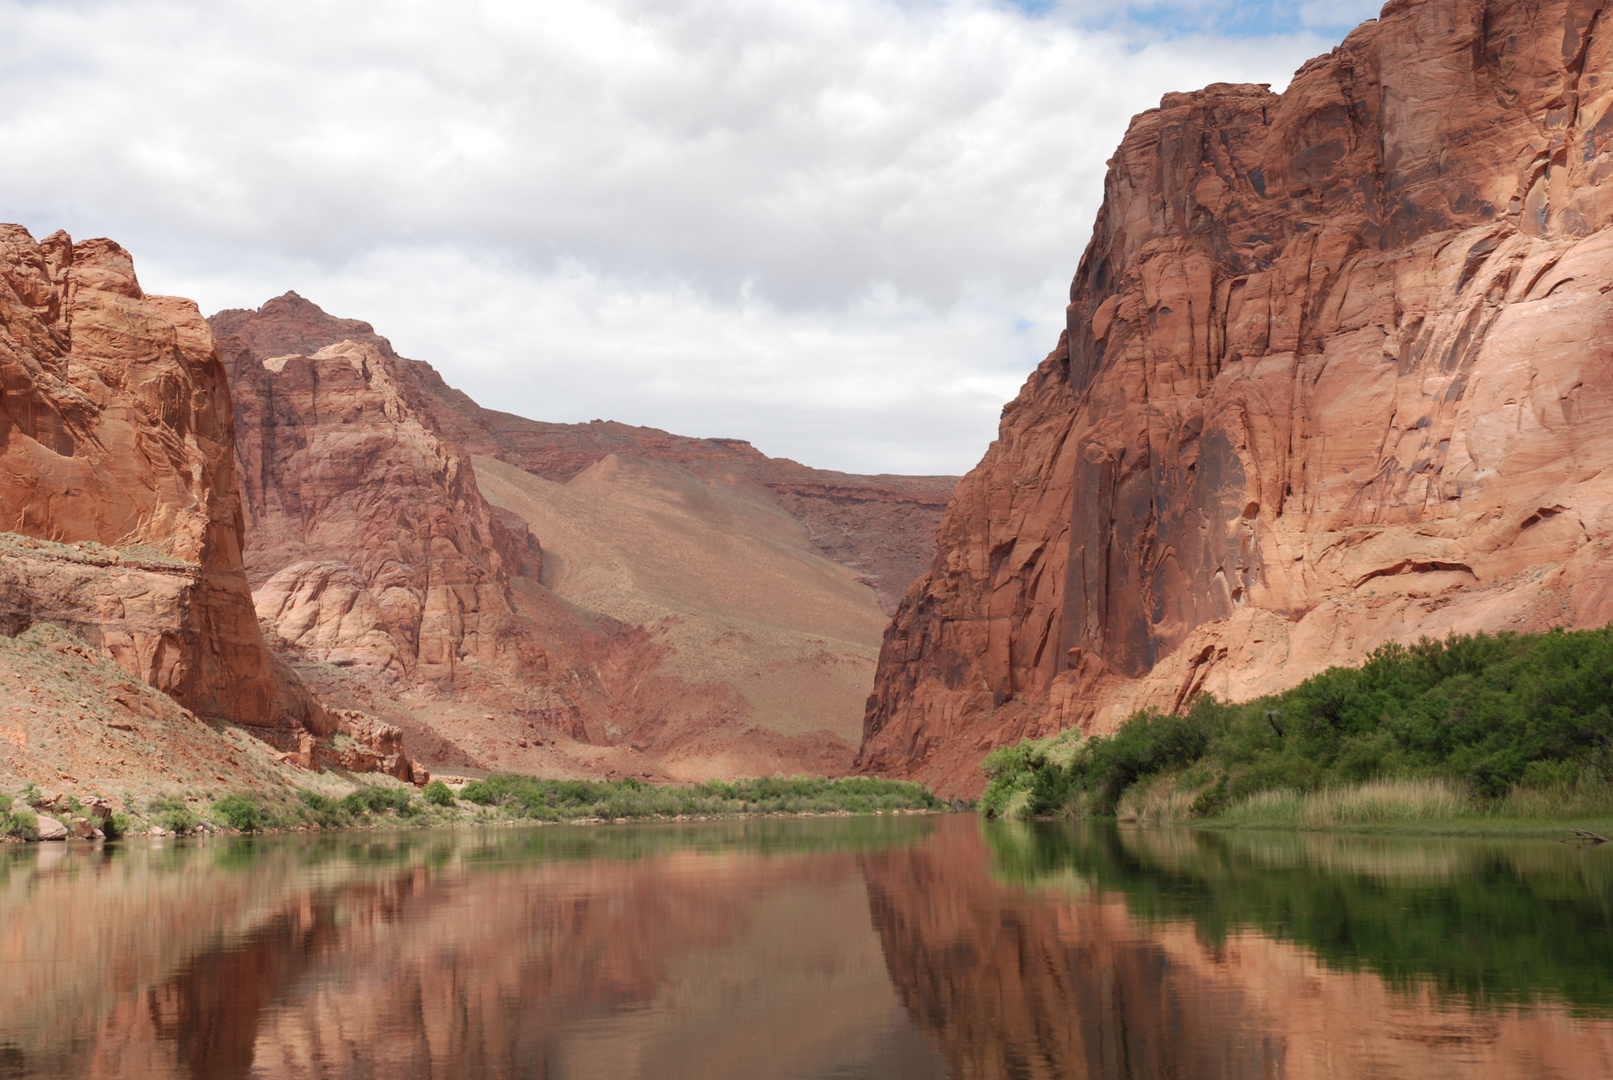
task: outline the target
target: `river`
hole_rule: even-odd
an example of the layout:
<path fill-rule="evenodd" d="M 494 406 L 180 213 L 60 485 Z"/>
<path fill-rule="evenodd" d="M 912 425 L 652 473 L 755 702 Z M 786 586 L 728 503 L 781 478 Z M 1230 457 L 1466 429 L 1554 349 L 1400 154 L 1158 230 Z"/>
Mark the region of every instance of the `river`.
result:
<path fill-rule="evenodd" d="M 957 1078 L 1585 1078 L 1613 1076 L 1613 850 L 1543 842 L 1240 833 L 984 822 L 970 815 L 346 833 L 213 840 L 0 846 L 0 1077 L 381 1078 Z"/>

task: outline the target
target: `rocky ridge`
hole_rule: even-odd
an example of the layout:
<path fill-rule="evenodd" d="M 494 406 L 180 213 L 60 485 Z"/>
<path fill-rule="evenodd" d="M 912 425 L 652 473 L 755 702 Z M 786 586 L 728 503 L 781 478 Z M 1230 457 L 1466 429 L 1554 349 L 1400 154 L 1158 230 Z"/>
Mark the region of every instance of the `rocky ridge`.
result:
<path fill-rule="evenodd" d="M 904 573 L 945 478 L 844 478 L 765 458 L 746 444 L 690 439 L 616 425 L 546 425 L 480 409 L 426 364 L 402 358 L 369 324 L 335 317 L 289 293 L 254 311 L 225 311 L 211 317 L 235 396 L 248 573 L 269 639 L 329 704 L 362 709 L 401 729 L 410 746 L 442 769 L 514 769 L 548 775 L 637 775 L 652 780 L 787 772 L 840 773 L 850 766 L 883 619 L 866 582 Z M 857 549 L 855 573 L 814 549 L 810 530 L 758 476 L 767 471 L 856 488 L 833 543 Z M 730 603 L 768 574 L 783 574 L 764 604 Z M 795 683 L 822 677 L 834 685 L 831 694 L 795 693 Z M 539 542 L 546 535 L 563 537 L 561 561 Z M 689 543 L 666 546 L 667 529 Z M 794 602 L 779 604 L 784 578 Z"/>
<path fill-rule="evenodd" d="M 219 339 L 234 339 L 260 359 L 285 354 L 309 355 L 345 340 L 372 346 L 393 362 L 398 381 L 407 383 L 415 406 L 430 413 L 434 430 L 469 454 L 495 458 L 562 485 L 609 455 L 630 456 L 677 465 L 703 478 L 750 489 L 759 497 L 778 504 L 807 528 L 810 539 L 824 556 L 863 573 L 888 611 L 931 561 L 936 525 L 958 478 L 945 476 L 856 475 L 812 468 L 787 459 L 769 458 L 745 440 L 689 437 L 599 419 L 585 425 L 544 422 L 484 408 L 464 393 L 449 386 L 429 364 L 398 357 L 390 342 L 365 321 L 333 317 L 292 291 L 257 309 L 221 311 L 208 319 Z"/>
<path fill-rule="evenodd" d="M 948 505 L 932 567 L 905 596 L 886 636 L 859 760 L 864 769 L 925 780 L 944 793 L 979 791 L 979 760 L 994 746 L 1074 725 L 1107 731 L 1137 707 L 1179 708 L 1202 691 L 1242 700 L 1292 685 L 1329 665 L 1358 663 L 1379 644 L 1464 631 L 1599 626 L 1613 619 L 1613 368 L 1613 285 L 1613 37 L 1599 1 L 1397 0 L 1331 52 L 1304 65 L 1282 95 L 1260 86 L 1215 84 L 1137 116 L 1112 160 L 1093 237 L 1077 271 L 1061 340 L 1005 409 L 999 437 Z"/>

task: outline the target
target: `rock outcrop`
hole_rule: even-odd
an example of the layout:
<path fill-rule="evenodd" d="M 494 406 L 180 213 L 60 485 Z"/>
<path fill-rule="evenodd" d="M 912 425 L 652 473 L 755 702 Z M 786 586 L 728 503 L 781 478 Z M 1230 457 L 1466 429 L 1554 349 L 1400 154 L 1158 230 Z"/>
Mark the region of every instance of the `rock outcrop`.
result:
<path fill-rule="evenodd" d="M 979 790 L 978 761 L 992 746 L 1076 724 L 1108 730 L 1136 707 L 1178 708 L 1204 690 L 1239 700 L 1286 687 L 1330 665 L 1359 663 L 1376 645 L 1456 632 L 1603 625 L 1613 613 L 1613 301 L 1613 33 L 1599 1 L 1397 0 L 1331 52 L 1304 65 L 1280 96 L 1261 86 L 1215 84 L 1137 116 L 1110 164 L 1103 206 L 1073 284 L 1065 333 L 1004 412 L 999 438 L 952 498 L 932 568 L 905 597 L 886 637 L 860 758 L 863 768 L 927 780 L 949 793 Z"/>
<path fill-rule="evenodd" d="M 198 714 L 261 727 L 324 729 L 323 711 L 298 680 L 269 654 L 258 626 L 241 557 L 241 517 L 234 472 L 232 410 L 225 374 L 207 324 L 191 301 L 144 294 L 127 251 L 104 238 L 74 243 L 61 231 L 38 243 L 19 225 L 0 225 L 0 520 L 8 532 L 0 543 L 0 629 L 12 636 L 41 621 L 69 628 L 134 675 Z"/>
<path fill-rule="evenodd" d="M 515 617 L 509 583 L 510 563 L 540 566 L 537 544 L 526 529 L 497 517 L 477 488 L 471 462 L 456 446 L 441 439 L 394 370 L 397 362 L 370 343 L 347 341 L 308 354 L 260 358 L 236 338 L 224 337 L 230 382 L 238 404 L 238 450 L 248 544 L 245 563 L 256 590 L 256 611 L 281 637 L 323 663 L 368 668 L 387 681 L 426 688 L 482 677 L 541 682 L 544 653 Z"/>
<path fill-rule="evenodd" d="M 446 386 L 431 366 L 400 357 L 367 323 L 335 318 L 292 293 L 252 310 L 212 316 L 235 398 L 247 544 L 245 565 L 272 642 L 332 707 L 356 707 L 399 729 L 413 750 L 441 769 L 477 768 L 688 779 L 779 772 L 844 773 L 851 765 L 884 618 L 866 581 L 879 571 L 841 566 L 815 548 L 809 531 L 753 473 L 712 472 L 721 461 L 770 462 L 745 444 L 685 439 L 625 427 L 662 458 L 627 456 L 598 443 L 579 458 L 567 440 L 600 425 L 545 425 L 487 412 Z M 488 425 L 514 430 L 529 464 L 543 465 L 541 433 L 553 430 L 565 486 L 512 460 Z M 900 523 L 937 500 L 921 477 L 910 494 L 893 478 L 897 498 L 881 511 Z M 859 539 L 871 562 L 895 567 L 912 541 L 910 523 L 891 526 L 886 547 Z M 547 532 L 561 535 L 560 554 L 550 559 L 538 542 Z M 315 749 L 299 747 L 290 758 L 302 764 L 321 760 Z"/>
<path fill-rule="evenodd" d="M 345 341 L 372 346 L 390 360 L 396 381 L 408 385 L 412 406 L 430 414 L 432 429 L 470 454 L 495 458 L 561 484 L 609 456 L 628 456 L 673 464 L 704 478 L 747 488 L 762 498 L 775 502 L 804 525 L 812 542 L 826 557 L 863 573 L 888 611 L 931 561 L 937 523 L 958 478 L 945 476 L 856 475 L 811 468 L 787 459 L 769 458 L 745 440 L 683 437 L 658 430 L 605 421 L 582 424 L 548 423 L 483 408 L 464 393 L 449 386 L 428 363 L 400 358 L 368 322 L 334 317 L 290 291 L 253 311 L 228 309 L 209 318 L 216 334 L 263 359 L 292 353 L 306 355 Z"/>

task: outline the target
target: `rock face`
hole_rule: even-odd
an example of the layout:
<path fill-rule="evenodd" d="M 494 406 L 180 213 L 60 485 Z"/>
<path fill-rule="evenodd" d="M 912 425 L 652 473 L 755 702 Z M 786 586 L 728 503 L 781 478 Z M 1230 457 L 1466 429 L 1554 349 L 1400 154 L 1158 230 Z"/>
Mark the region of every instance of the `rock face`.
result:
<path fill-rule="evenodd" d="M 746 444 L 687 439 L 612 425 L 546 425 L 488 412 L 447 386 L 429 365 L 400 357 L 367 323 L 335 318 L 293 293 L 251 310 L 212 316 L 235 399 L 247 545 L 245 563 L 270 638 L 333 708 L 355 707 L 377 715 L 439 770 L 512 768 L 543 774 L 629 774 L 661 779 L 790 772 L 843 773 L 851 765 L 884 619 L 867 582 L 906 573 L 926 513 L 938 513 L 944 480 L 838 477 L 767 459 Z M 846 516 L 823 543 L 758 476 L 765 468 L 796 477 L 800 500 L 816 499 L 807 483 L 847 487 Z M 830 541 L 862 552 L 855 571 L 822 554 Z M 560 535 L 559 556 L 544 552 L 539 537 Z M 315 762 L 319 755 L 299 747 L 292 760 Z"/>
<path fill-rule="evenodd" d="M 905 597 L 886 637 L 860 758 L 863 768 L 924 779 L 951 793 L 979 790 L 979 760 L 992 746 L 1076 724 L 1104 731 L 1137 707 L 1177 708 L 1203 690 L 1240 700 L 1289 686 L 1330 665 L 1359 663 L 1378 644 L 1452 632 L 1601 625 L 1613 618 L 1613 295 L 1613 108 L 1613 34 L 1599 2 L 1396 1 L 1329 54 L 1305 64 L 1281 96 L 1258 86 L 1213 85 L 1137 116 L 1110 165 L 1102 210 L 1072 287 L 1066 332 L 1005 412 L 998 439 L 949 504 L 932 568 Z"/>
<path fill-rule="evenodd" d="M 564 484 L 608 456 L 628 456 L 675 465 L 703 478 L 743 488 L 780 507 L 803 524 L 821 554 L 864 575 L 888 613 L 906 589 L 931 562 L 939 517 L 958 480 L 952 476 L 855 475 L 811 468 L 790 460 L 767 457 L 745 440 L 699 439 L 607 421 L 578 424 L 547 423 L 483 408 L 465 394 L 448 386 L 431 365 L 399 357 L 368 322 L 333 317 L 295 293 L 286 293 L 256 311 L 227 310 L 209 319 L 229 355 L 244 348 L 261 360 L 286 354 L 308 355 L 345 341 L 372 346 L 386 358 L 395 383 L 405 386 L 413 409 L 430 415 L 432 430 L 470 454 L 495 458 L 549 480 Z"/>
<path fill-rule="evenodd" d="M 41 621 L 72 629 L 128 671 L 200 714 L 263 727 L 324 727 L 323 711 L 298 680 L 270 655 L 258 627 L 241 558 L 241 518 L 234 473 L 232 408 L 225 376 L 209 328 L 192 301 L 144 294 L 127 252 L 107 239 L 73 243 L 64 232 L 37 243 L 21 226 L 0 225 L 0 480 L 0 512 L 9 531 L 0 543 L 0 629 L 12 636 Z"/>
<path fill-rule="evenodd" d="M 247 571 L 256 587 L 257 613 L 285 640 L 325 663 L 367 667 L 387 680 L 422 686 L 447 685 L 476 676 L 538 679 L 544 654 L 514 617 L 508 566 L 527 560 L 537 569 L 540 552 L 524 525 L 513 528 L 499 519 L 478 490 L 469 458 L 439 437 L 394 370 L 396 362 L 370 343 L 346 341 L 307 354 L 260 358 L 236 338 L 223 337 L 233 390 L 239 404 L 238 455 L 248 536 Z"/>

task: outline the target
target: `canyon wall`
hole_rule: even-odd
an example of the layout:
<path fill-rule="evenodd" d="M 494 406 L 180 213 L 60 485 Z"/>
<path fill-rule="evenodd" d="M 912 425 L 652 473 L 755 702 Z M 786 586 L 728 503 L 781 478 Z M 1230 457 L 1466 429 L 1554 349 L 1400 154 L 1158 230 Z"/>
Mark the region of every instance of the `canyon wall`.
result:
<path fill-rule="evenodd" d="M 294 292 L 272 299 L 256 311 L 226 310 L 209 318 L 220 339 L 234 339 L 260 357 L 310 353 L 345 340 L 371 345 L 392 361 L 399 380 L 408 384 L 416 408 L 429 412 L 436 431 L 471 454 L 495 458 L 545 479 L 563 484 L 610 455 L 629 456 L 673 464 L 703 478 L 738 487 L 779 506 L 803 524 L 819 553 L 862 574 L 888 611 L 931 561 L 937 523 L 958 479 L 947 476 L 856 475 L 812 468 L 787 459 L 767 457 L 745 440 L 689 437 L 602 420 L 580 425 L 545 422 L 483 408 L 464 393 L 449 386 L 429 364 L 398 357 L 390 343 L 367 322 L 333 317 Z"/>
<path fill-rule="evenodd" d="M 1598 0 L 1397 0 L 1331 52 L 1304 65 L 1282 95 L 1261 86 L 1219 84 L 1166 99 L 1134 120 L 1111 162 L 1092 239 L 1079 265 L 1060 342 L 1005 408 L 998 438 L 949 503 L 931 570 L 907 593 L 885 638 L 859 760 L 864 769 L 925 780 L 947 793 L 980 791 L 979 761 L 993 746 L 1075 725 L 1109 731 L 1137 707 L 1178 708 L 1202 691 L 1242 700 L 1289 686 L 1333 664 L 1357 664 L 1382 643 L 1460 632 L 1599 626 L 1613 619 L 1613 283 L 1613 32 Z"/>
<path fill-rule="evenodd" d="M 167 693 L 194 713 L 261 727 L 325 729 L 327 717 L 299 680 L 270 655 L 259 629 L 241 557 L 242 520 L 234 473 L 232 409 L 225 374 L 207 324 L 192 301 L 144 294 L 127 251 L 107 239 L 74 242 L 61 231 L 37 243 L 20 225 L 0 225 L 0 513 L 6 533 L 0 548 L 0 629 L 12 637 L 39 622 L 70 629 L 130 674 Z"/>
<path fill-rule="evenodd" d="M 855 497 L 823 504 L 846 515 L 832 542 L 863 553 L 856 569 L 829 558 L 811 527 L 756 477 L 768 469 L 828 485 L 837 476 L 766 458 L 744 443 L 684 438 L 620 425 L 551 425 L 490 412 L 448 387 L 429 365 L 401 357 L 368 323 L 336 318 L 290 292 L 253 311 L 223 311 L 212 317 L 235 399 L 248 576 L 272 642 L 331 706 L 362 709 L 402 728 L 411 749 L 442 769 L 514 769 L 545 775 L 632 775 L 659 780 L 787 772 L 844 773 L 852 763 L 885 617 L 871 588 L 917 559 L 918 538 L 938 513 L 946 478 L 842 478 Z"/>

